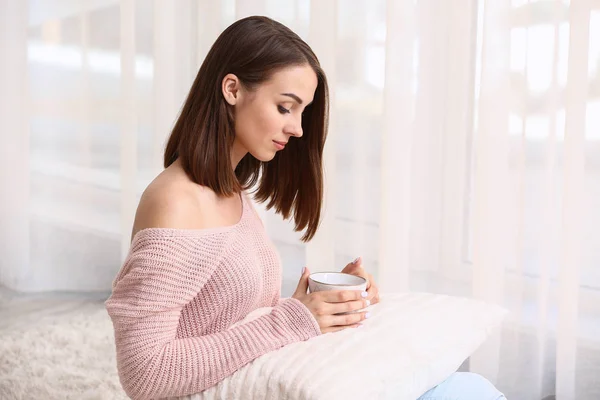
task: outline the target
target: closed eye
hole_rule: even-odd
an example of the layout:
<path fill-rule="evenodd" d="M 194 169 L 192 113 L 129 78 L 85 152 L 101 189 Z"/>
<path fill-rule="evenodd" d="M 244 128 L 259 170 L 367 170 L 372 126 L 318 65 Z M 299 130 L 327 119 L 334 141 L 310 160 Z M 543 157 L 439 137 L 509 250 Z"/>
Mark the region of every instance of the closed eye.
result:
<path fill-rule="evenodd" d="M 289 114 L 291 111 L 290 110 L 283 107 L 284 106 L 279 105 L 278 108 L 279 112 L 282 114 Z"/>

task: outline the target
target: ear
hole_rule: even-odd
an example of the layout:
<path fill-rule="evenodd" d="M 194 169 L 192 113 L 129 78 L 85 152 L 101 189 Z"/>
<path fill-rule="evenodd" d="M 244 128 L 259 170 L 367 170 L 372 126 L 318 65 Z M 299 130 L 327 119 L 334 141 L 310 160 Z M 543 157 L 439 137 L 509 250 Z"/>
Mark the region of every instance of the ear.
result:
<path fill-rule="evenodd" d="M 232 74 L 227 74 L 222 81 L 222 92 L 224 97 L 228 104 L 232 105 L 236 105 L 240 99 L 240 95 L 241 83 L 236 75 Z"/>

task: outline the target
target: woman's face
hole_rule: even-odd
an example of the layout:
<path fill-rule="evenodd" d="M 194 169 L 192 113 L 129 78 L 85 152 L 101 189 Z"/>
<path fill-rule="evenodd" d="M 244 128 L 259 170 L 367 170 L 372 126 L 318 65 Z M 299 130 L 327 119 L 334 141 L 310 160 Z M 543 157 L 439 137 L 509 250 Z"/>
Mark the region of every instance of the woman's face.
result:
<path fill-rule="evenodd" d="M 232 163 L 234 168 L 248 152 L 257 159 L 261 161 L 268 161 L 272 160 L 277 151 L 284 151 L 285 145 L 288 141 L 302 136 L 302 114 L 304 110 L 313 100 L 315 91 L 318 83 L 316 74 L 309 65 L 288 67 L 275 72 L 268 81 L 260 85 L 254 90 L 249 92 L 242 88 L 236 76 L 231 74 L 226 76 L 223 81 L 223 93 L 227 101 L 235 107 L 235 139 L 232 152 Z"/>

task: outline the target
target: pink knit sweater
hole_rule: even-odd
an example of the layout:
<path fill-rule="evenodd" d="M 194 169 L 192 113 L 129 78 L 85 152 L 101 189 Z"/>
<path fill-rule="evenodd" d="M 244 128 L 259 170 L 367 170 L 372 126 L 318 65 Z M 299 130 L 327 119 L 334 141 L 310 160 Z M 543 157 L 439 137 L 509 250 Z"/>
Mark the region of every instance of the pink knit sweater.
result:
<path fill-rule="evenodd" d="M 233 226 L 212 229 L 190 230 L 159 228 L 143 229 L 135 235 L 128 255 L 113 284 L 113 292 L 105 304 L 114 326 L 117 355 L 117 365 L 121 383 L 127 394 L 134 399 L 143 399 L 182 396 L 200 392 L 216 384 L 259 356 L 294 342 L 306 340 L 320 334 L 319 326 L 307 308 L 296 299 L 280 299 L 281 269 L 279 257 L 249 201 L 242 195 L 243 209 L 241 220 Z M 249 322 L 229 328 L 259 307 L 274 307 L 271 313 Z"/>

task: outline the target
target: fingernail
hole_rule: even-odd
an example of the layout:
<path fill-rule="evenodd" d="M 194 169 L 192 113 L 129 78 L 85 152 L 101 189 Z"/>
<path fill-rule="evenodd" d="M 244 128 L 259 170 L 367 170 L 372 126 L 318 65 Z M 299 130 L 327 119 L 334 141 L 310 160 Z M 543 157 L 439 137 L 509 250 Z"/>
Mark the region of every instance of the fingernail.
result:
<path fill-rule="evenodd" d="M 365 291 L 364 290 L 361 294 L 361 295 L 363 298 L 368 297 L 368 293 Z"/>
<path fill-rule="evenodd" d="M 352 261 L 352 264 L 355 264 L 359 261 L 360 257 L 358 257 Z"/>
<path fill-rule="evenodd" d="M 370 306 L 371 303 L 370 300 L 366 300 L 366 305 L 367 307 Z"/>
<path fill-rule="evenodd" d="M 306 269 L 306 267 L 303 267 L 302 271 L 302 275 L 305 273 Z"/>
<path fill-rule="evenodd" d="M 372 313 L 368 312 L 365 314 L 365 319 L 370 318 L 371 314 Z"/>

